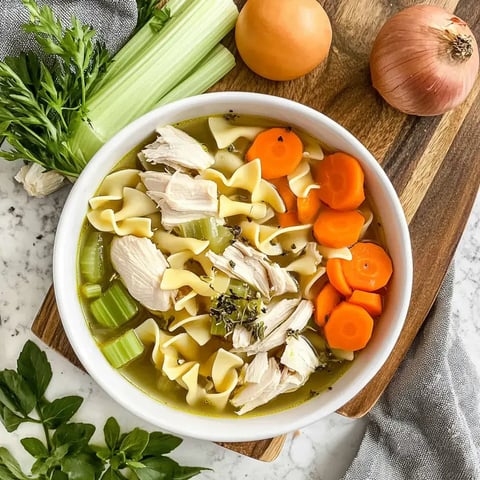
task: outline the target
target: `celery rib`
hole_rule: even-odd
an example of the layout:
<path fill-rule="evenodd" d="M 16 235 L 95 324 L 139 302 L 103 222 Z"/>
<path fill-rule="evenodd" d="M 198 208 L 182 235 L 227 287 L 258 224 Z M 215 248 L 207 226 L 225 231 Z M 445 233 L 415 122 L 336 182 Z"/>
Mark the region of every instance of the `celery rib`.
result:
<path fill-rule="evenodd" d="M 119 368 L 124 366 L 142 354 L 144 350 L 144 346 L 133 329 L 131 329 L 122 335 L 109 342 L 100 346 L 102 352 L 111 365 L 115 368 Z"/>

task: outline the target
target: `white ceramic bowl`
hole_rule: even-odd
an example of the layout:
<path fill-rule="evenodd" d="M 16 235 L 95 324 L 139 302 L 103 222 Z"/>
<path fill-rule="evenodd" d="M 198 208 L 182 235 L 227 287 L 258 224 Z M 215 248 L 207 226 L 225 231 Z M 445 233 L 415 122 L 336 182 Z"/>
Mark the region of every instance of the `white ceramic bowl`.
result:
<path fill-rule="evenodd" d="M 130 411 L 158 427 L 181 435 L 216 441 L 244 441 L 268 438 L 304 427 L 335 411 L 359 392 L 377 372 L 388 357 L 401 331 L 409 304 L 412 281 L 412 261 L 409 234 L 403 211 L 391 183 L 375 159 L 357 139 L 331 119 L 316 111 L 300 104 L 282 98 L 252 93 L 227 92 L 201 95 L 176 102 L 152 111 L 126 127 L 100 149 L 77 180 L 66 202 L 57 230 L 54 252 L 54 283 L 57 302 L 65 331 L 76 354 L 88 372 L 111 397 Z M 152 399 L 130 383 L 109 365 L 90 334 L 77 295 L 76 271 L 77 249 L 81 226 L 87 212 L 89 198 L 93 196 L 103 179 L 123 156 L 146 139 L 157 126 L 208 115 L 225 113 L 230 110 L 242 114 L 267 116 L 299 127 L 334 148 L 348 153 L 359 159 L 365 172 L 366 183 L 384 227 L 386 242 L 394 264 L 394 273 L 389 289 L 389 298 L 383 314 L 375 328 L 373 337 L 366 348 L 360 353 L 349 370 L 336 382 L 333 388 L 298 406 L 278 413 L 249 418 L 225 419 L 194 415 L 170 408 Z"/>

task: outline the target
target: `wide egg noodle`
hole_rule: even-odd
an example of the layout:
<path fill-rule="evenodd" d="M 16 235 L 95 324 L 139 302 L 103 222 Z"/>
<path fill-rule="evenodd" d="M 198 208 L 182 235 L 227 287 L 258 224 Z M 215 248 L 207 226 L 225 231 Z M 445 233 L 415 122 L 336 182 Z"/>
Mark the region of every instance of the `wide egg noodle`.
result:
<path fill-rule="evenodd" d="M 288 271 L 295 272 L 299 274 L 304 276 L 316 274 L 317 270 L 317 266 L 322 262 L 322 257 L 318 251 L 316 242 L 308 242 L 303 253 L 284 268 Z"/>
<path fill-rule="evenodd" d="M 312 176 L 309 162 L 306 160 L 302 160 L 293 173 L 287 176 L 287 177 L 291 191 L 298 197 L 307 197 L 311 189 L 320 189 L 319 185 L 315 182 Z"/>
<path fill-rule="evenodd" d="M 320 161 L 324 159 L 324 153 L 322 148 L 319 142 L 312 136 L 302 131 L 297 133 L 301 139 L 304 147 L 304 151 L 303 155 L 305 159 L 311 160 L 315 160 Z"/>
<path fill-rule="evenodd" d="M 123 169 L 107 175 L 101 184 L 95 197 L 92 197 L 89 201 L 90 207 L 93 209 L 100 209 L 105 203 L 117 200 L 121 200 L 123 197 L 123 188 L 128 187 L 135 188 L 140 181 L 140 171 L 135 169 Z"/>
<path fill-rule="evenodd" d="M 234 171 L 241 167 L 244 163 L 243 159 L 239 155 L 234 153 L 227 150 L 218 150 L 215 155 L 215 162 L 212 168 L 221 172 L 225 175 L 233 175 Z"/>
<path fill-rule="evenodd" d="M 219 211 L 218 213 L 221 218 L 225 218 L 238 215 L 244 215 L 255 220 L 260 219 L 264 219 L 267 215 L 267 204 L 258 202 L 253 203 L 237 201 L 232 200 L 225 195 L 221 195 L 219 199 Z"/>
<path fill-rule="evenodd" d="M 108 175 L 99 190 L 100 196 L 94 197 L 90 200 L 91 210 L 87 213 L 87 217 L 92 226 L 98 230 L 104 232 L 114 233 L 119 236 L 123 236 L 132 234 L 137 236 L 150 238 L 153 234 L 152 223 L 158 224 L 157 219 L 159 215 L 156 205 L 145 193 L 129 185 L 138 185 L 139 181 L 138 170 L 122 170 Z"/>
<path fill-rule="evenodd" d="M 92 226 L 99 231 L 113 233 L 119 236 L 134 235 L 140 237 L 145 237 L 149 238 L 153 235 L 152 226 L 152 222 L 150 218 L 143 218 L 135 217 L 124 220 L 117 223 L 115 219 L 115 214 L 113 210 L 109 209 L 107 210 L 99 211 L 93 210 L 88 213 L 87 217 Z"/>
<path fill-rule="evenodd" d="M 348 247 L 336 248 L 329 247 L 319 244 L 318 249 L 319 253 L 326 259 L 334 258 L 338 258 L 350 261 L 352 259 L 352 255 L 350 250 Z"/>
<path fill-rule="evenodd" d="M 303 293 L 302 297 L 312 301 L 316 296 L 318 292 L 320 285 L 319 281 L 326 274 L 326 270 L 324 266 L 319 266 L 313 274 L 309 275 L 300 275 L 300 282 L 299 280 L 301 290 Z"/>
<path fill-rule="evenodd" d="M 228 197 L 232 195 L 239 189 L 245 190 L 251 193 L 251 202 L 256 203 L 265 202 L 278 212 L 285 212 L 285 205 L 280 195 L 277 190 L 272 184 L 261 178 L 261 167 L 260 160 L 258 159 L 245 163 L 240 167 L 227 179 L 224 174 L 217 170 L 210 168 L 205 170 L 202 174 L 202 178 L 213 181 L 217 184 L 218 192 Z"/>
<path fill-rule="evenodd" d="M 208 120 L 209 127 L 212 134 L 219 149 L 225 148 L 234 143 L 237 139 L 242 137 L 252 141 L 262 131 L 266 129 L 264 127 L 246 126 L 233 125 L 223 117 L 209 117 Z"/>
<path fill-rule="evenodd" d="M 145 345 L 154 344 L 151 356 L 153 363 L 157 369 L 163 369 L 164 353 L 162 350 L 162 345 L 174 336 L 169 335 L 159 328 L 158 324 L 152 317 L 146 320 L 135 329 L 135 332 L 142 343 Z"/>
<path fill-rule="evenodd" d="M 240 224 L 242 234 L 256 249 L 265 254 L 271 256 L 280 255 L 285 252 L 292 252 L 297 253 L 303 249 L 310 240 L 311 234 L 311 225 L 298 225 L 286 227 L 277 227 L 266 225 L 262 225 L 255 222 L 242 221 Z"/>
<path fill-rule="evenodd" d="M 359 238 L 360 240 L 364 238 L 367 231 L 371 224 L 373 220 L 373 212 L 366 206 L 364 205 L 359 208 L 360 213 L 364 216 L 365 220 L 365 222 L 360 232 Z"/>
<path fill-rule="evenodd" d="M 200 346 L 204 345 L 210 340 L 212 336 L 210 332 L 211 319 L 209 314 L 205 314 L 190 316 L 185 310 L 185 314 L 176 319 L 169 325 L 168 329 L 171 333 L 179 328 L 183 328 Z"/>
<path fill-rule="evenodd" d="M 208 247 L 209 243 L 208 240 L 201 240 L 190 238 L 179 237 L 162 229 L 158 229 L 154 234 L 152 239 L 160 250 L 172 254 L 187 250 L 197 255 L 204 251 Z"/>
<path fill-rule="evenodd" d="M 186 400 L 191 405 L 195 405 L 201 402 L 205 402 L 219 410 L 225 409 L 231 393 L 237 385 L 239 377 L 237 369 L 242 367 L 244 362 L 239 356 L 220 348 L 210 356 L 207 361 L 191 369 L 181 378 L 188 390 Z M 200 386 L 202 378 L 205 379 L 211 379 L 211 385 L 207 384 L 209 391 L 204 387 Z"/>

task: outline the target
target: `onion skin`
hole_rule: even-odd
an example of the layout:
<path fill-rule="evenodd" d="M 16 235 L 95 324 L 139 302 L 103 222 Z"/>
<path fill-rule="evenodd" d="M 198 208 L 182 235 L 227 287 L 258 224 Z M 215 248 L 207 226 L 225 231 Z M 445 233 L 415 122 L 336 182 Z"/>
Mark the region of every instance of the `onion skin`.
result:
<path fill-rule="evenodd" d="M 454 108 L 463 102 L 473 87 L 479 70 L 479 55 L 477 43 L 473 34 L 466 23 L 454 15 L 438 7 L 427 5 L 417 5 L 401 11 L 386 22 L 375 39 L 370 58 L 370 69 L 373 86 L 390 105 L 404 113 L 422 116 L 430 116 L 442 114 Z"/>

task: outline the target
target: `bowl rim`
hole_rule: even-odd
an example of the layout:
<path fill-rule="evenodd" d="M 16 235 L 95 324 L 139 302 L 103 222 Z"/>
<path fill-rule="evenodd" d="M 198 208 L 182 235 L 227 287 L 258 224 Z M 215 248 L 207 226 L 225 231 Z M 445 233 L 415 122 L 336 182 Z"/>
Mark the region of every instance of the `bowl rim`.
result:
<path fill-rule="evenodd" d="M 65 332 L 76 355 L 95 382 L 114 400 L 132 413 L 154 425 L 180 435 L 206 440 L 231 442 L 250 441 L 273 437 L 304 427 L 337 410 L 358 393 L 375 375 L 389 356 L 403 327 L 409 305 L 413 279 L 413 264 L 409 232 L 404 213 L 397 195 L 390 181 L 380 165 L 362 143 L 343 127 L 327 116 L 311 108 L 291 100 L 270 95 L 247 92 L 215 92 L 182 99 L 151 111 L 125 127 L 99 149 L 76 181 L 66 201 L 58 224 L 53 253 L 53 276 L 57 305 Z M 78 209 L 79 201 L 88 202 L 92 179 L 97 180 L 93 192 L 97 190 L 104 177 L 115 165 L 107 162 L 110 166 L 105 174 L 100 176 L 101 160 L 123 146 L 131 133 L 146 129 L 145 138 L 157 122 L 157 118 L 172 116 L 176 112 L 207 108 L 226 103 L 239 106 L 238 112 L 242 115 L 242 104 L 246 102 L 294 111 L 299 115 L 319 122 L 328 129 L 334 131 L 356 150 L 362 152 L 362 163 L 366 163 L 390 200 L 401 247 L 403 275 L 402 288 L 396 322 L 391 334 L 383 344 L 381 350 L 368 360 L 369 368 L 364 368 L 359 374 L 354 385 L 346 385 L 342 392 L 333 394 L 327 390 L 321 394 L 324 400 L 320 408 L 307 407 L 314 399 L 280 412 L 246 418 L 230 419 L 196 415 L 169 407 L 148 396 L 113 369 L 104 358 L 90 333 L 78 299 L 76 271 L 70 272 L 72 264 L 76 264 L 78 249 L 78 235 L 72 248 L 72 231 L 83 224 L 86 211 L 80 215 L 71 215 Z M 185 120 L 202 116 L 202 114 L 181 117 Z M 285 412 L 296 411 L 299 415 L 295 418 Z M 74 259 L 68 253 L 73 247 L 75 252 Z"/>

